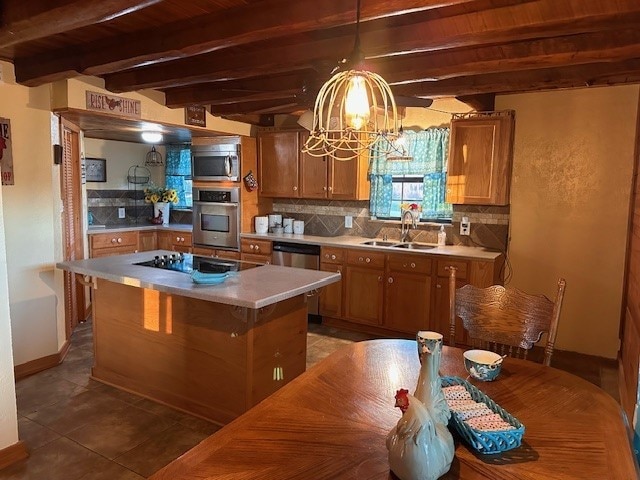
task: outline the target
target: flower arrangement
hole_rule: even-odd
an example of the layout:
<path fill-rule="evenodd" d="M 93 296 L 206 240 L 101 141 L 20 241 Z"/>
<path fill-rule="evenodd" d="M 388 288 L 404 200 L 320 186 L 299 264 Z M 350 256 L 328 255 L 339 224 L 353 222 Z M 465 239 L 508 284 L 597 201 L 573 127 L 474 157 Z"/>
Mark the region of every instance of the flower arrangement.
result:
<path fill-rule="evenodd" d="M 144 199 L 146 203 L 155 203 L 159 202 L 174 203 L 178 203 L 178 195 L 176 190 L 171 188 L 161 187 L 152 185 L 144 189 Z"/>
<path fill-rule="evenodd" d="M 407 210 L 415 211 L 419 212 L 423 211 L 421 205 L 414 203 L 409 204 L 407 203 L 401 203 L 400 207 L 402 211 Z"/>

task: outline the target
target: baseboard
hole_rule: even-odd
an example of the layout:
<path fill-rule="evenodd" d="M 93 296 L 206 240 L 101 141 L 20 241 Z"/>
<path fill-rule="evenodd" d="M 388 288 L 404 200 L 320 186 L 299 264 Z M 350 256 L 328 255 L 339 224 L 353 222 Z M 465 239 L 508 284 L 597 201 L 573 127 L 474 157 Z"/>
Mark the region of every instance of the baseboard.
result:
<path fill-rule="evenodd" d="M 10 446 L 0 450 L 0 470 L 12 464 L 24 459 L 28 457 L 28 452 L 25 445 L 23 441 L 18 441 L 18 442 Z"/>
<path fill-rule="evenodd" d="M 14 375 L 16 380 L 20 379 L 55 366 L 60 364 L 67 355 L 70 345 L 69 341 L 66 341 L 57 353 L 43 357 L 18 365 L 14 365 Z"/>

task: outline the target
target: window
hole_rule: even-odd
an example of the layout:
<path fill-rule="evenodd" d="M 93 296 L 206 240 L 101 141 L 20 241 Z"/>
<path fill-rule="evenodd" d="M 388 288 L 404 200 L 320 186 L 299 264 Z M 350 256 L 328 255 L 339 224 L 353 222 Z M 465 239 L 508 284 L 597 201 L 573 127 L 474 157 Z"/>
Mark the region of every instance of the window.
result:
<path fill-rule="evenodd" d="M 375 151 L 371 151 L 372 159 L 370 179 L 371 183 L 370 212 L 372 217 L 384 219 L 401 219 L 401 203 L 417 203 L 421 208 L 421 220 L 442 222 L 452 220 L 452 205 L 445 202 L 446 174 L 446 157 L 448 149 L 449 128 L 430 128 L 421 132 L 405 131 L 405 145 L 411 160 L 388 160 L 386 154 Z"/>
<path fill-rule="evenodd" d="M 423 199 L 423 177 L 419 176 L 401 175 L 392 175 L 392 191 L 391 206 L 389 214 L 390 218 L 401 218 L 401 204 L 406 203 L 410 204 L 415 203 L 421 206 Z"/>
<path fill-rule="evenodd" d="M 174 204 L 173 208 L 191 209 L 193 204 L 192 197 L 191 156 L 190 145 L 167 145 L 166 151 L 165 183 L 168 188 L 172 188 L 176 190 L 178 194 L 178 203 Z"/>

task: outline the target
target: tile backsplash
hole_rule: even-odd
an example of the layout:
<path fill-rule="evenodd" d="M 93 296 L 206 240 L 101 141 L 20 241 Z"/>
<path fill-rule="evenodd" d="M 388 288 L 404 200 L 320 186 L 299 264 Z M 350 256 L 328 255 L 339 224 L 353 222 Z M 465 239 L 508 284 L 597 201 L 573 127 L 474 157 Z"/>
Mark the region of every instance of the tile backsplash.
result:
<path fill-rule="evenodd" d="M 370 238 L 386 236 L 392 240 L 400 240 L 400 225 L 398 221 L 386 221 L 369 219 L 369 201 L 339 201 L 296 199 L 278 199 L 273 202 L 273 212 L 305 221 L 305 234 L 327 236 L 349 235 L 370 237 Z M 445 224 L 448 244 L 475 246 L 482 246 L 492 249 L 505 251 L 508 239 L 509 221 L 509 207 L 455 205 L 452 224 Z M 436 243 L 440 224 L 423 223 L 416 229 L 412 229 L 409 235 L 411 240 L 429 243 Z M 471 223 L 471 236 L 459 236 L 460 221 L 466 215 Z M 344 224 L 346 215 L 353 216 L 353 228 L 346 228 Z"/>
<path fill-rule="evenodd" d="M 97 190 L 87 189 L 87 199 L 88 211 L 91 215 L 93 225 L 125 226 L 140 225 L 150 225 L 153 214 L 153 205 L 144 202 L 144 194 L 142 190 Z M 185 211 L 170 209 L 170 223 L 187 224 L 192 224 L 192 215 L 190 211 Z M 118 218 L 118 208 L 125 208 L 125 219 Z"/>

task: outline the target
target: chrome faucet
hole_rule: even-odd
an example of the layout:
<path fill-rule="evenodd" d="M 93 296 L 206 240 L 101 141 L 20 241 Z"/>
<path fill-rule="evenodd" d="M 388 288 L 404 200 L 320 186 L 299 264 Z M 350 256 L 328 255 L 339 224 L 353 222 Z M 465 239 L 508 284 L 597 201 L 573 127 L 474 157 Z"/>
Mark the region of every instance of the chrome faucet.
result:
<path fill-rule="evenodd" d="M 417 223 L 415 218 L 410 210 L 406 210 L 402 213 L 401 220 L 401 242 L 406 242 L 409 232 L 410 227 L 417 228 Z M 407 213 L 411 218 L 411 224 L 406 226 L 406 231 L 405 229 L 405 225 Z"/>

